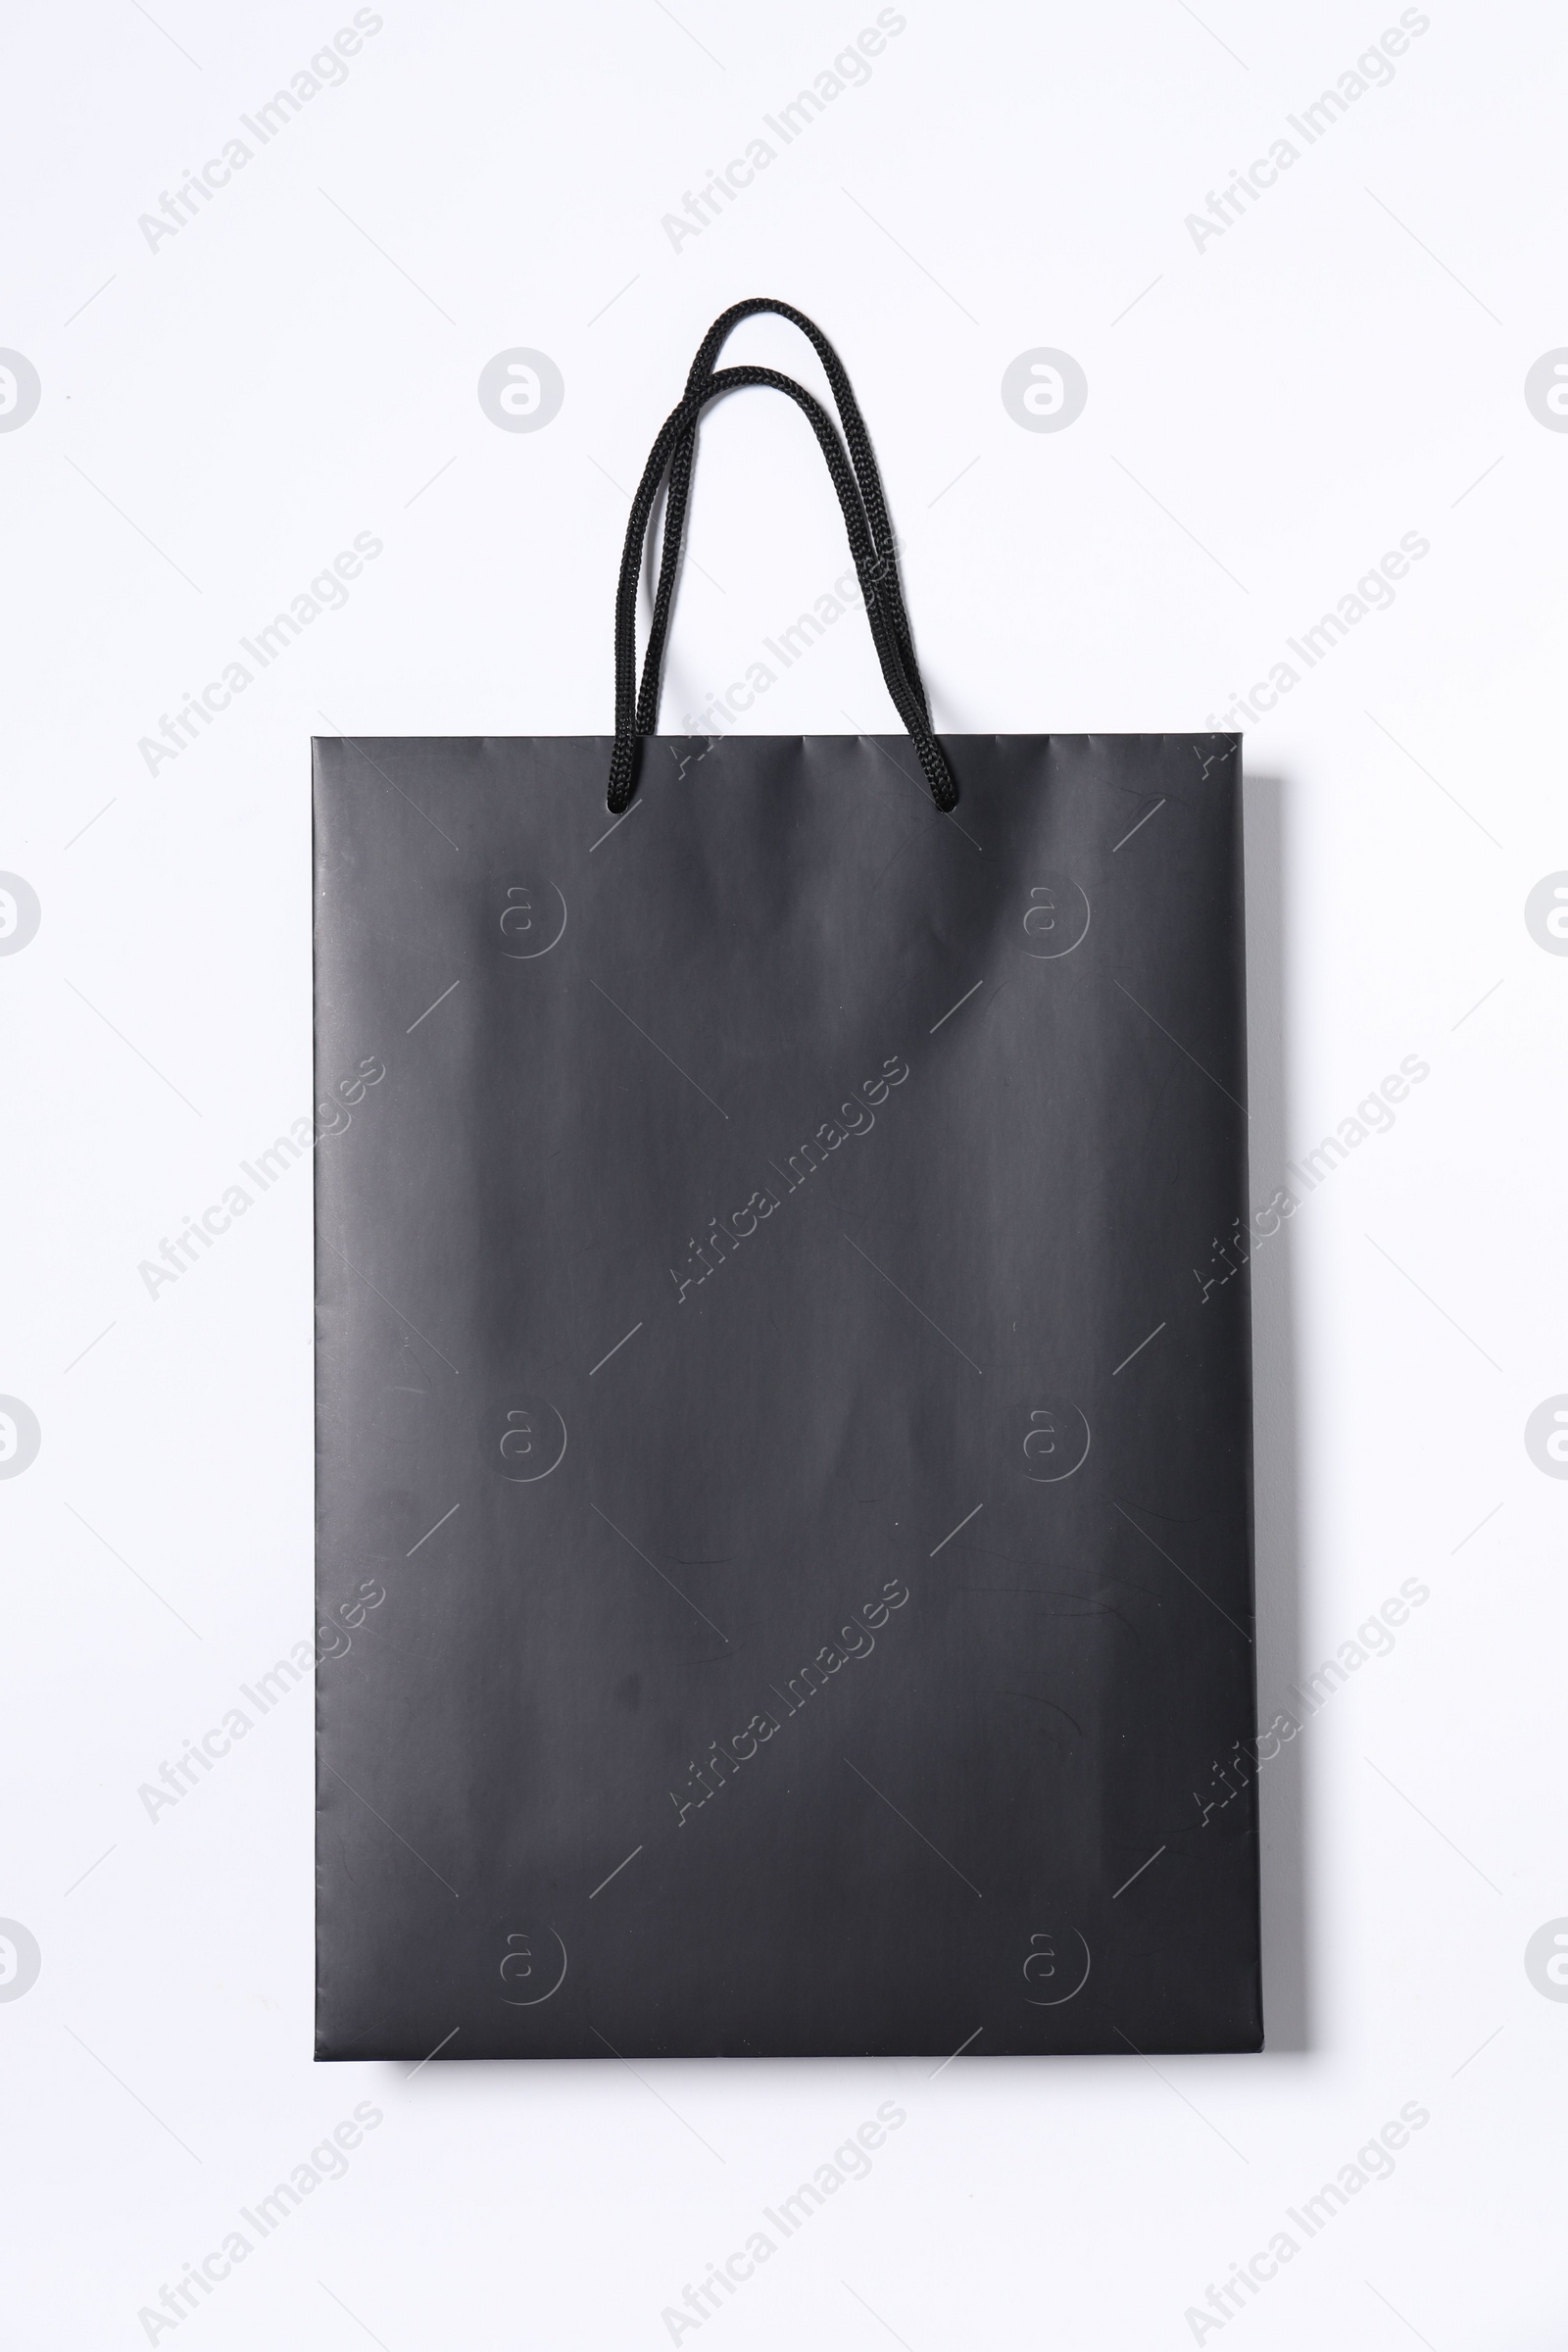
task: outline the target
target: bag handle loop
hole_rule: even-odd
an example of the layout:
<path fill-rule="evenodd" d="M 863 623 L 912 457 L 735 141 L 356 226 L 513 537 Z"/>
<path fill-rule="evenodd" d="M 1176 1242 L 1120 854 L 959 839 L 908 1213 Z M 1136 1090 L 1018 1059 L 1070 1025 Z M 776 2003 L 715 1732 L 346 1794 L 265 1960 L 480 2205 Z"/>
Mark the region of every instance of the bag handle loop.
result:
<path fill-rule="evenodd" d="M 776 315 L 797 326 L 812 344 L 828 377 L 873 545 L 888 566 L 884 583 L 902 662 L 929 725 L 929 710 L 914 654 L 911 634 L 897 568 L 896 544 L 872 445 L 850 380 L 835 347 L 813 320 L 788 304 L 764 296 L 733 304 L 710 328 L 694 360 L 685 390 L 691 395 L 712 373 L 722 347 L 737 324 L 753 315 Z M 661 677 L 667 628 L 680 563 L 697 440 L 695 423 L 680 435 L 671 458 L 662 532 L 661 567 L 637 709 L 637 733 L 647 735 L 657 733 Z"/>
<path fill-rule="evenodd" d="M 793 397 L 813 428 L 839 499 L 884 681 L 914 746 L 937 808 L 945 812 L 956 806 L 958 790 L 929 722 L 929 709 L 915 661 L 887 528 L 886 510 L 864 427 L 835 354 L 834 368 L 843 381 L 852 437 L 862 445 L 868 471 L 854 471 L 829 416 L 809 392 L 788 376 L 760 367 L 709 370 L 690 388 L 660 429 L 632 504 L 621 562 L 615 608 L 615 733 L 607 799 L 612 814 L 624 813 L 634 791 L 637 746 L 650 701 L 657 710 L 658 670 L 645 671 L 641 701 L 636 693 L 635 600 L 644 543 L 660 482 L 683 442 L 694 444 L 698 422 L 708 403 L 734 389 L 759 384 Z M 662 575 L 662 624 L 666 628 L 678 550 L 666 532 L 664 559 L 670 588 Z M 880 547 L 865 506 L 866 482 L 889 544 Z M 727 332 L 728 313 L 705 342 L 703 358 L 715 333 Z M 649 644 L 650 665 L 662 651 L 662 635 Z M 675 522 L 683 523 L 685 488 Z M 761 303 L 742 308 L 773 308 Z"/>

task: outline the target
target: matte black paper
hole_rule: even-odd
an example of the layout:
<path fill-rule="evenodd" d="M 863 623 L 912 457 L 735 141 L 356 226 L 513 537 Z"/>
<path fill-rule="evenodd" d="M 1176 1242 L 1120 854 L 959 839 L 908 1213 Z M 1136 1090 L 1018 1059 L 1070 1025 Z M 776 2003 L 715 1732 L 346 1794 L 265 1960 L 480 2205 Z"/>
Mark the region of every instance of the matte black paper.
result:
<path fill-rule="evenodd" d="M 1254 2050 L 1261 2040 L 1254 1794 L 1225 1761 L 1254 1740 L 1248 1273 L 1224 1243 L 1247 1206 L 1239 740 L 1232 736 L 945 738 L 961 804 L 935 811 L 905 738 L 649 740 L 629 813 L 605 813 L 609 739 L 320 742 L 315 746 L 318 1122 L 317 1168 L 318 1544 L 318 2054 L 325 2058 L 530 2057 Z"/>

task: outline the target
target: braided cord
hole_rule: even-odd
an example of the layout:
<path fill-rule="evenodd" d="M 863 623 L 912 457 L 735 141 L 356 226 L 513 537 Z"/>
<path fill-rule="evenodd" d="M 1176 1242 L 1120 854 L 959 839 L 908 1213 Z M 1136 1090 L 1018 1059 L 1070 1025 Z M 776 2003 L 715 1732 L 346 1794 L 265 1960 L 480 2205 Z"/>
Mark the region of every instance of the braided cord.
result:
<path fill-rule="evenodd" d="M 789 305 L 760 296 L 733 305 L 710 327 L 693 363 L 686 388 L 689 396 L 712 373 L 721 348 L 738 322 L 757 314 L 777 315 L 797 326 L 815 348 L 832 390 L 873 545 L 886 565 L 881 588 L 889 601 L 900 657 L 929 725 L 929 711 L 916 662 L 897 565 L 895 540 L 870 438 L 847 372 L 834 346 L 812 320 Z M 671 458 L 659 578 L 637 710 L 637 733 L 656 734 L 663 654 L 682 549 L 697 440 L 695 421 L 679 435 Z"/>
<path fill-rule="evenodd" d="M 642 549 L 660 482 L 681 434 L 695 424 L 710 402 L 732 390 L 757 384 L 786 393 L 804 411 L 821 447 L 844 515 L 849 542 L 884 679 L 900 716 L 910 735 L 938 808 L 954 808 L 958 796 L 945 758 L 930 728 L 924 697 L 908 681 L 886 589 L 887 563 L 873 543 L 856 478 L 830 417 L 811 394 L 789 376 L 761 368 L 740 368 L 712 372 L 669 415 L 656 439 L 632 504 L 623 550 L 615 607 L 615 735 L 608 796 L 610 811 L 620 814 L 629 805 L 634 784 L 637 742 L 635 607 Z"/>

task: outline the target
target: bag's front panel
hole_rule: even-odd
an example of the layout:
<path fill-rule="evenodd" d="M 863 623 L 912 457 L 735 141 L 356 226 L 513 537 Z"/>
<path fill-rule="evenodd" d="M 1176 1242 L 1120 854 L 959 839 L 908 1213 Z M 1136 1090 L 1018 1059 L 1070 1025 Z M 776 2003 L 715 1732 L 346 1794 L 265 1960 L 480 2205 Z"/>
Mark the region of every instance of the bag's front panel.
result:
<path fill-rule="evenodd" d="M 320 2048 L 329 2055 L 478 2055 L 803 2053 L 978 2050 L 1252 2048 L 1258 2040 L 1255 1822 L 1248 1789 L 1221 1806 L 1214 1767 L 1253 1735 L 1246 1273 L 1215 1250 L 1246 1201 L 1238 789 L 1232 738 L 967 738 L 956 816 L 934 811 L 906 743 L 832 738 L 650 744 L 629 814 L 604 814 L 602 742 L 318 744 L 318 1060 L 322 1087 L 369 1055 L 387 1074 L 318 1153 L 320 1602 L 328 1612 L 367 1580 L 384 1592 L 345 1652 L 320 1666 Z"/>

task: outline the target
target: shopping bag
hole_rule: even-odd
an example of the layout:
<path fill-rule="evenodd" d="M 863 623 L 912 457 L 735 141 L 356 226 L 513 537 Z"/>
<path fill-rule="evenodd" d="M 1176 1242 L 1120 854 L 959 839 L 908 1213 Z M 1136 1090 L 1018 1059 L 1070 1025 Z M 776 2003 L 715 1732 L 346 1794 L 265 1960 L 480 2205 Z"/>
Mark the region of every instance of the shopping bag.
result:
<path fill-rule="evenodd" d="M 725 314 L 705 343 L 634 500 L 617 605 L 614 737 L 316 741 L 318 2055 L 327 2059 L 1222 2051 L 1260 2045 L 1248 1279 L 1227 1239 L 1247 1209 L 1240 744 L 1233 735 L 945 737 L 933 733 L 871 446 L 836 353 L 799 313 L 759 301 Z M 658 681 L 701 412 L 749 385 L 793 398 L 829 460 L 874 647 L 906 732 L 892 737 L 658 736 Z M 841 424 L 787 376 L 714 365 L 735 318 L 764 308 L 797 319 L 823 357 Z M 664 548 L 641 692 L 632 638 L 644 531 L 665 486 Z"/>

